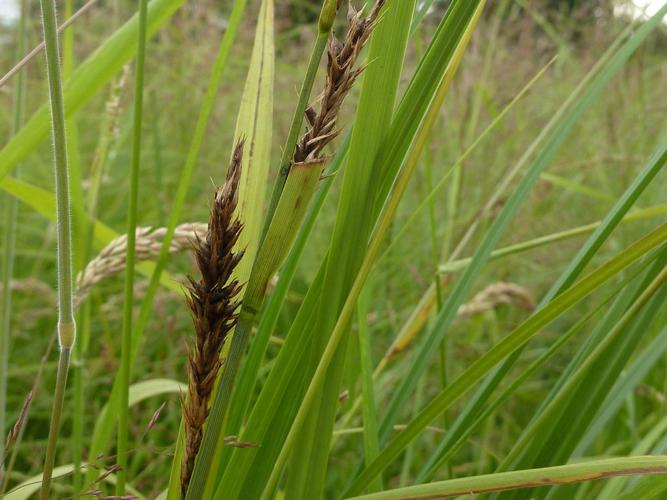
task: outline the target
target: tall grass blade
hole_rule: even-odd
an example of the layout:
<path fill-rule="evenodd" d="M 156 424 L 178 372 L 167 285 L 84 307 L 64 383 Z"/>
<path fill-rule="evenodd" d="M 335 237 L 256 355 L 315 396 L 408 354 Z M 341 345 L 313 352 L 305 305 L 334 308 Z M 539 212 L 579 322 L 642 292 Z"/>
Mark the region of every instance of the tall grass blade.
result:
<path fill-rule="evenodd" d="M 635 456 L 591 461 L 561 466 L 539 469 L 533 469 L 455 479 L 434 483 L 391 490 L 373 494 L 351 497 L 347 497 L 351 500 L 393 500 L 427 498 L 438 498 L 466 496 L 544 485 L 570 484 L 574 482 L 591 481 L 618 476 L 649 474 L 664 474 L 667 469 L 667 456 Z"/>
<path fill-rule="evenodd" d="M 128 463 L 129 429 L 129 417 L 128 404 L 132 370 L 132 340 L 136 243 L 136 232 L 138 216 L 138 205 L 139 179 L 142 145 L 143 105 L 145 56 L 146 50 L 147 0 L 139 0 L 139 25 L 137 41 L 137 56 L 135 70 L 135 88 L 133 118 L 133 134 L 131 164 L 130 169 L 130 187 L 127 220 L 127 241 L 123 311 L 121 361 L 119 370 L 120 380 L 120 391 L 118 425 L 117 456 L 117 463 L 119 468 L 116 486 L 116 495 L 120 496 L 124 495 Z"/>

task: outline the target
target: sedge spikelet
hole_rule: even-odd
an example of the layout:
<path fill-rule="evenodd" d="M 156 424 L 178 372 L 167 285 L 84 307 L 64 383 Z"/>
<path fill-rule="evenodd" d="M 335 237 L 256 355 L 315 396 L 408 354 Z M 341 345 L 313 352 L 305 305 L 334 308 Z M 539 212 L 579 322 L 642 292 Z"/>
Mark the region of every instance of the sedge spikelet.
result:
<path fill-rule="evenodd" d="M 339 131 L 336 127 L 338 116 L 343 102 L 358 77 L 364 71 L 364 66 L 357 66 L 358 56 L 368 40 L 376 24 L 385 0 L 377 0 L 367 17 L 363 17 L 362 12 L 350 7 L 348 13 L 348 29 L 342 42 L 338 40 L 334 34 L 330 36 L 327 48 L 327 74 L 325 88 L 319 98 L 320 108 L 317 113 L 311 104 L 305 112 L 309 127 L 303 137 L 299 140 L 294 157 L 294 163 L 310 162 L 322 157 L 322 149 L 337 136 Z"/>
<path fill-rule="evenodd" d="M 209 412 L 209 403 L 222 362 L 220 356 L 223 345 L 237 322 L 238 298 L 242 286 L 232 275 L 244 253 L 234 249 L 243 226 L 235 214 L 237 204 L 243 146 L 242 140 L 236 146 L 225 183 L 216 190 L 211 208 L 209 226 L 205 239 L 198 239 L 194 246 L 194 252 L 201 279 L 197 281 L 190 277 L 188 287 L 189 294 L 188 305 L 192 314 L 195 333 L 195 338 L 188 354 L 188 401 L 183 406 L 185 426 L 185 449 L 181 472 L 181 491 L 184 498 L 194 467 L 195 461 L 203 436 L 203 427 Z"/>

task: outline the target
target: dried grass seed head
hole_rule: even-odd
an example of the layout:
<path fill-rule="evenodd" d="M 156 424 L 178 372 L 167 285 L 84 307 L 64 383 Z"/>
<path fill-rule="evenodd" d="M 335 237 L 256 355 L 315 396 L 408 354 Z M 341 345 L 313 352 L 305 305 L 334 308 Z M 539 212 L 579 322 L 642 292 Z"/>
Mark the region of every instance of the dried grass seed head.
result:
<path fill-rule="evenodd" d="M 187 303 L 192 313 L 195 337 L 188 354 L 188 401 L 182 405 L 185 423 L 185 450 L 181 472 L 181 492 L 186 493 L 203 435 L 203 426 L 208 416 L 210 400 L 222 362 L 220 357 L 223 345 L 236 324 L 240 302 L 239 297 L 242 286 L 233 276 L 234 271 L 243 256 L 243 252 L 234 250 L 243 227 L 236 214 L 244 142 L 240 140 L 235 148 L 225 183 L 215 191 L 211 208 L 208 230 L 204 238 L 197 238 L 193 246 L 197 265 L 201 275 L 199 280 L 189 278 Z"/>
<path fill-rule="evenodd" d="M 365 67 L 356 65 L 359 55 L 369 38 L 376 24 L 385 0 L 377 0 L 367 17 L 363 17 L 363 11 L 357 11 L 350 6 L 348 12 L 348 28 L 342 41 L 338 40 L 334 34 L 330 36 L 327 48 L 327 72 L 325 88 L 318 99 L 320 111 L 316 112 L 312 104 L 306 111 L 306 116 L 309 126 L 307 131 L 298 143 L 294 159 L 295 163 L 308 162 L 322 157 L 322 150 L 328 144 L 339 134 L 336 125 L 342 104 L 358 77 L 363 71 Z"/>

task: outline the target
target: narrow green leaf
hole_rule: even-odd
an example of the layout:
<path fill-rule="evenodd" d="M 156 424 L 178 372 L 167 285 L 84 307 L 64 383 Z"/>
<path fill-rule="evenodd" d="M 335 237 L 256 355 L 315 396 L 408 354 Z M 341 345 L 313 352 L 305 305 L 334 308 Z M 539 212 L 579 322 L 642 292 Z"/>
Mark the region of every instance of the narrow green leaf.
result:
<path fill-rule="evenodd" d="M 363 405 L 364 443 L 365 463 L 369 464 L 379 455 L 379 440 L 377 414 L 373 384 L 373 368 L 371 346 L 372 344 L 368 324 L 368 305 L 370 292 L 366 288 L 359 296 L 357 308 L 359 353 L 361 370 Z M 378 476 L 369 487 L 370 492 L 380 491 L 383 489 L 382 478 Z"/>
<path fill-rule="evenodd" d="M 547 484 L 556 485 L 598 480 L 616 476 L 651 474 L 664 474 L 667 470 L 667 456 L 637 456 L 598 460 L 541 469 L 533 469 L 455 479 L 423 485 L 414 486 L 367 495 L 347 497 L 351 500 L 397 500 L 438 498 L 475 495 L 499 491 L 533 487 Z"/>

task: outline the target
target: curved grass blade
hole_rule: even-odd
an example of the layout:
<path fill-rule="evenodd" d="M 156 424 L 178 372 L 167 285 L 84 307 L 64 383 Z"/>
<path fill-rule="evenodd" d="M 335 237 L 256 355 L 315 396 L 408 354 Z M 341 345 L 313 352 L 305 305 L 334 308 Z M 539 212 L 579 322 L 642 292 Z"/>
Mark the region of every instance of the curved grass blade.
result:
<path fill-rule="evenodd" d="M 351 500 L 397 500 L 439 498 L 474 495 L 544 485 L 568 484 L 586 481 L 591 481 L 618 476 L 649 474 L 663 474 L 667 472 L 667 456 L 637 456 L 598 460 L 548 468 L 525 470 L 455 479 L 423 485 L 414 486 L 367 495 L 347 497 Z"/>

